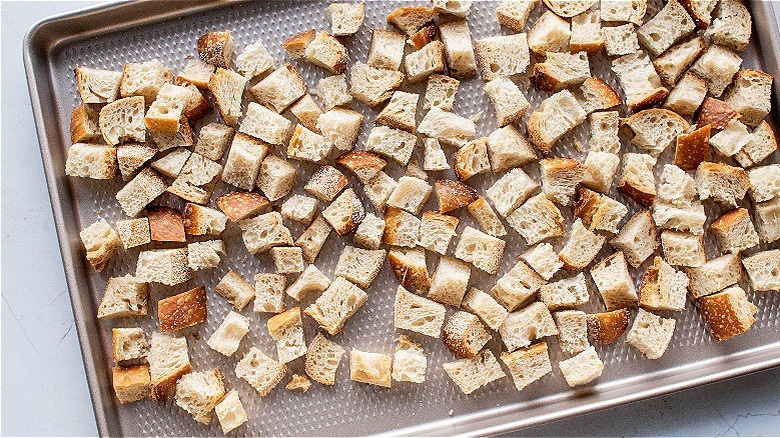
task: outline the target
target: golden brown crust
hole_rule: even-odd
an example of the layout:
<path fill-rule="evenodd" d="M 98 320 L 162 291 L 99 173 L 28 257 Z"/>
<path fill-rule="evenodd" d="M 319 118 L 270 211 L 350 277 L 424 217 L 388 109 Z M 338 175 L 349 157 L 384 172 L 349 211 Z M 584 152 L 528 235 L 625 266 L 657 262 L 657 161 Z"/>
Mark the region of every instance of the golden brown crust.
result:
<path fill-rule="evenodd" d="M 70 129 L 71 139 L 71 143 L 88 143 L 97 140 L 98 143 L 104 143 L 102 135 L 100 131 L 98 123 L 99 111 L 86 104 L 81 104 L 74 109 L 71 115 Z"/>
<path fill-rule="evenodd" d="M 727 232 L 734 227 L 734 225 L 744 222 L 745 218 L 750 219 L 750 215 L 748 210 L 744 208 L 736 208 L 738 209 L 731 210 L 723 214 L 714 220 L 708 229 L 711 232 Z"/>
<path fill-rule="evenodd" d="M 438 33 L 438 31 L 435 25 L 430 25 L 422 28 L 409 38 L 409 43 L 416 49 L 414 50 L 419 50 L 426 45 L 435 39 Z"/>
<path fill-rule="evenodd" d="M 597 92 L 597 93 L 606 106 L 600 109 L 607 109 L 622 104 L 622 101 L 616 92 L 608 83 L 597 77 L 591 77 L 586 79 L 582 86 L 584 88 L 590 88 Z"/>
<path fill-rule="evenodd" d="M 294 58 L 303 58 L 306 48 L 316 36 L 316 32 L 314 29 L 295 35 L 289 38 L 282 43 L 283 48 Z"/>
<path fill-rule="evenodd" d="M 186 234 L 195 235 L 202 234 L 200 229 L 199 224 L 202 219 L 201 210 L 201 206 L 197 204 L 187 203 L 183 211 L 183 224 Z"/>
<path fill-rule="evenodd" d="M 690 171 L 696 169 L 702 162 L 706 160 L 709 154 L 709 142 L 711 130 L 711 125 L 707 124 L 687 134 L 682 134 L 677 137 L 677 141 L 675 159 L 675 165 L 686 171 Z"/>
<path fill-rule="evenodd" d="M 206 291 L 203 285 L 185 292 L 158 301 L 158 316 L 161 332 L 164 333 L 192 326 L 205 321 L 207 316 L 206 297 Z"/>
<path fill-rule="evenodd" d="M 122 404 L 140 400 L 150 395 L 151 383 L 148 365 L 131 365 L 129 366 L 115 366 L 112 370 L 112 384 L 115 391 Z M 143 388 L 134 393 L 133 399 L 128 399 L 118 396 L 122 391 L 129 388 L 138 388 L 139 386 Z"/>
<path fill-rule="evenodd" d="M 739 184 L 743 186 L 750 186 L 750 182 L 744 169 L 743 168 L 731 166 L 724 163 L 716 162 L 703 162 L 698 166 L 710 173 L 725 175 L 728 175 L 740 180 Z M 738 182 L 734 181 L 735 185 Z"/>
<path fill-rule="evenodd" d="M 632 198 L 641 204 L 648 207 L 652 205 L 657 194 L 644 190 L 640 187 L 636 187 L 629 182 L 631 181 L 624 181 L 616 188 L 621 192 Z"/>
<path fill-rule="evenodd" d="M 154 241 L 167 242 L 186 242 L 185 228 L 182 216 L 177 210 L 169 207 L 150 207 L 146 209 L 149 223 L 151 239 Z"/>
<path fill-rule="evenodd" d="M 555 92 L 559 91 L 565 87 L 563 83 L 556 79 L 555 75 L 548 72 L 548 66 L 544 63 L 534 63 L 533 73 L 530 79 L 531 83 L 535 85 L 535 87 L 541 90 L 551 92 Z M 478 45 L 476 53 L 478 58 L 482 58 Z M 486 64 L 480 59 L 480 65 Z"/>
<path fill-rule="evenodd" d="M 739 113 L 732 108 L 729 104 L 724 101 L 707 96 L 704 100 L 695 118 L 695 123 L 697 127 L 702 127 L 705 125 L 710 125 L 712 129 L 720 130 L 725 128 L 730 120 L 739 117 Z"/>
<path fill-rule="evenodd" d="M 578 43 L 569 43 L 569 52 L 573 54 L 584 51 L 589 55 L 596 55 L 600 53 L 604 47 L 604 42 Z"/>
<path fill-rule="evenodd" d="M 399 208 L 387 206 L 384 213 L 385 226 L 385 230 L 381 241 L 386 244 L 390 244 L 395 241 L 395 234 L 399 227 L 405 212 Z"/>
<path fill-rule="evenodd" d="M 362 180 L 365 178 L 369 178 L 375 175 L 385 167 L 389 163 L 377 154 L 364 150 L 345 152 L 334 160 L 335 162 L 347 168 Z"/>
<path fill-rule="evenodd" d="M 438 16 L 438 12 L 432 8 L 417 6 L 411 6 L 407 7 L 400 7 L 392 11 L 386 18 L 387 22 L 394 25 L 406 33 L 410 36 L 426 24 L 434 20 Z M 419 26 L 413 30 L 407 26 L 403 26 L 407 17 L 413 15 L 418 16 L 414 21 L 418 22 Z"/>
<path fill-rule="evenodd" d="M 659 289 L 659 275 L 663 259 L 659 256 L 655 256 L 653 263 L 648 269 L 645 275 L 642 279 L 639 289 L 639 297 L 640 303 L 643 303 L 642 297 L 648 295 L 656 295 Z"/>
<path fill-rule="evenodd" d="M 407 264 L 399 255 L 397 251 L 390 251 L 387 258 L 391 269 L 401 285 L 406 288 L 422 289 L 426 289 L 430 287 L 430 281 L 428 273 L 427 266 L 415 266 Z"/>
<path fill-rule="evenodd" d="M 282 332 L 291 327 L 301 325 L 301 312 L 300 307 L 295 307 L 270 318 L 267 322 L 268 330 L 272 337 L 282 333 Z"/>
<path fill-rule="evenodd" d="M 583 224 L 586 228 L 590 229 L 593 217 L 597 212 L 601 197 L 599 193 L 581 186 L 574 201 L 572 209 L 574 216 L 580 218 Z"/>
<path fill-rule="evenodd" d="M 221 196 L 215 201 L 220 210 L 227 215 L 230 220 L 236 222 L 249 217 L 254 216 L 268 212 L 273 205 L 268 199 L 258 193 L 234 191 Z"/>
<path fill-rule="evenodd" d="M 151 398 L 158 403 L 165 403 L 169 395 L 174 389 L 178 380 L 184 375 L 189 373 L 191 370 L 191 366 L 188 362 L 184 367 L 165 379 L 154 384 L 153 384 L 151 392 Z"/>
<path fill-rule="evenodd" d="M 195 121 L 203 117 L 211 112 L 212 108 L 207 99 L 203 95 L 201 91 L 194 85 L 188 85 L 185 87 L 189 89 L 193 92 L 193 96 L 183 110 L 187 120 Z M 191 128 L 187 122 L 187 128 L 190 132 L 191 137 Z M 180 125 L 184 122 L 180 121 Z"/>
<path fill-rule="evenodd" d="M 716 293 L 716 294 L 698 298 L 697 301 L 699 310 L 711 333 L 717 340 L 722 341 L 745 332 L 750 326 L 745 326 L 741 323 L 739 314 L 737 310 L 734 306 L 729 293 Z"/>
<path fill-rule="evenodd" d="M 599 344 L 604 345 L 610 344 L 619 338 L 628 327 L 630 318 L 630 311 L 625 308 L 607 312 L 592 314 L 588 314 L 586 318 L 587 323 L 588 335 L 593 341 Z"/>
<path fill-rule="evenodd" d="M 639 101 L 629 105 L 630 109 L 635 112 L 642 109 L 650 107 L 657 104 L 661 102 L 668 96 L 669 92 L 666 88 L 659 88 L 650 95 Z"/>
<path fill-rule="evenodd" d="M 468 185 L 459 181 L 449 180 L 437 180 L 435 183 L 435 190 L 438 200 L 440 213 L 446 213 L 466 206 L 478 198 L 477 191 Z"/>
<path fill-rule="evenodd" d="M 230 58 L 232 54 L 232 39 L 229 31 L 219 31 L 215 32 L 210 32 L 205 34 L 198 39 L 197 46 L 197 50 L 201 59 L 205 62 L 226 69 L 230 68 Z"/>
<path fill-rule="evenodd" d="M 679 2 L 687 11 L 697 27 L 700 29 L 707 29 L 710 23 L 711 18 L 700 15 L 696 10 L 694 3 L 699 0 L 680 0 Z"/>

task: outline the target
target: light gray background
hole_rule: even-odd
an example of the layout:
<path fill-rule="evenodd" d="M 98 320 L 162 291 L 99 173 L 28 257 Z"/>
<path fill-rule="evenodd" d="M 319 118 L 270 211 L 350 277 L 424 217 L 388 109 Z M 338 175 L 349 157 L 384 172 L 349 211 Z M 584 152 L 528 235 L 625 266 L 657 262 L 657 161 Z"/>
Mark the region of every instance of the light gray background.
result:
<path fill-rule="evenodd" d="M 23 35 L 33 23 L 46 16 L 90 5 L 97 2 L 1 2 L 0 11 L 2 18 L 2 189 L 2 378 L 2 435 L 93 435 L 97 434 L 52 217 L 29 100 L 21 54 Z M 522 435 L 540 436 L 605 435 L 613 436 L 650 435 L 718 436 L 723 435 L 777 435 L 780 431 L 780 368 L 570 419 L 523 431 Z M 774 6 L 780 19 L 780 3 Z"/>

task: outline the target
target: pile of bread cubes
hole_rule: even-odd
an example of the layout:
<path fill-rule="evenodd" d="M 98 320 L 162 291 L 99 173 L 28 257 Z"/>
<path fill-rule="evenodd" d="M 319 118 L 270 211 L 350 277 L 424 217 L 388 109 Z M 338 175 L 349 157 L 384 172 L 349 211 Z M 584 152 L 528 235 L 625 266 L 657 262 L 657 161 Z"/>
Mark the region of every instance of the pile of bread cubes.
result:
<path fill-rule="evenodd" d="M 277 346 L 276 358 L 252 346 L 233 371 L 264 397 L 285 378 L 288 363 L 303 358 L 306 376 L 293 375 L 286 388 L 305 392 L 312 382 L 332 386 L 345 349 L 337 340 L 342 327 L 370 300 L 367 292 L 386 260 L 400 284 L 395 293 L 394 326 L 402 331 L 393 356 L 350 349 L 348 366 L 352 380 L 387 387 L 394 381 L 424 383 L 427 363 L 422 344 L 411 336 L 440 338 L 455 356 L 442 367 L 466 395 L 509 373 L 519 391 L 553 371 L 547 343 L 555 339 L 568 358 L 556 364 L 569 386 L 586 385 L 601 375 L 604 365 L 592 344 L 606 345 L 623 337 L 649 359 L 661 358 L 674 334 L 676 313 L 684 310 L 689 296 L 715 339 L 724 340 L 749 330 L 757 310 L 741 287 L 744 267 L 754 292 L 780 290 L 780 251 L 753 248 L 780 239 L 780 165 L 767 163 L 778 145 L 768 122 L 772 76 L 740 66 L 753 27 L 748 9 L 738 0 L 669 0 L 652 16 L 644 0 L 504 0 L 497 5 L 496 18 L 508 33 L 472 41 L 468 21 L 471 0 L 433 0 L 432 5 L 399 7 L 386 17 L 394 29 L 374 29 L 366 62 L 350 60 L 345 44 L 364 22 L 364 3 L 331 3 L 326 7 L 331 32 L 313 30 L 290 37 L 282 45 L 293 62 L 279 65 L 260 40 L 235 53 L 230 31 L 209 32 L 197 41 L 197 53 L 177 75 L 157 60 L 126 64 L 121 72 L 79 67 L 74 70 L 83 104 L 73 110 L 67 176 L 127 181 L 115 197 L 127 217 L 110 224 L 103 218 L 81 231 L 88 261 L 100 272 L 117 252 L 158 242 L 182 242 L 174 249 L 140 249 L 135 274 L 109 279 L 98 312 L 99 319 L 148 315 L 148 283 L 172 286 L 191 280 L 194 271 L 216 268 L 227 254 L 221 235 L 228 221 L 237 222 L 248 253 L 270 255 L 274 271 L 247 279 L 230 270 L 215 291 L 234 308 L 205 343 L 229 358 L 250 329 L 250 319 L 240 313 L 254 299 L 253 311 L 273 314 L 266 327 Z M 118 401 L 125 403 L 149 397 L 163 403 L 174 392 L 176 404 L 207 425 L 215 411 L 225 434 L 248 420 L 235 388 L 226 393 L 219 370 L 191 370 L 187 339 L 170 333 L 206 321 L 207 289 L 198 287 L 158 301 L 159 331 L 149 338 L 141 328 L 115 328 L 113 382 Z M 452 111 L 460 81 L 481 77 L 499 129 L 477 139 L 475 120 Z M 585 161 L 549 156 L 563 135 L 587 122 L 591 133 Z M 332 233 L 349 240 L 331 277 L 316 267 L 318 254 Z M 521 235 L 528 247 L 508 272 L 498 277 L 507 241 Z M 316 85 L 316 101 L 294 65 L 309 62 L 331 73 Z M 591 57 L 605 57 L 620 86 L 618 91 L 590 72 Z M 356 100 L 378 112 L 364 144 L 357 144 L 364 116 L 348 107 Z M 300 160 L 319 165 L 300 193 L 292 193 Z M 589 314 L 576 309 L 589 301 L 590 280 L 601 295 L 604 312 Z M 491 172 L 499 176 L 483 195 L 468 182 L 473 176 Z M 222 119 L 193 132 L 192 124 L 212 111 L 213 101 Z M 721 256 L 707 260 L 703 247 L 707 232 L 717 241 Z M 184 200 L 183 211 L 154 202 L 166 192 Z M 469 284 L 472 268 L 497 277 L 493 284 Z M 302 316 L 314 319 L 322 331 L 306 342 Z M 525 96 L 531 86 L 548 96 L 534 109 Z M 236 188 L 207 206 L 217 183 Z M 382 170 L 392 161 L 406 170 L 397 180 Z M 497 334 L 503 346 L 498 357 L 484 345 Z M 425 95 L 403 91 L 404 85 L 425 82 Z M 306 230 L 294 240 L 287 221 L 303 223 Z M 438 200 L 438 211 L 421 211 L 433 192 Z M 477 227 L 456 228 L 466 210 Z M 285 296 L 312 304 L 286 309 Z M 534 180 L 522 167 L 538 166 L 541 181 Z M 574 221 L 566 225 L 561 209 L 571 209 Z M 613 248 L 609 257 L 594 261 L 605 246 Z M 545 11 L 532 23 L 528 15 L 542 7 Z M 451 168 L 457 179 L 436 178 Z M 576 140 L 555 150 L 583 147 Z M 426 258 L 438 259 L 430 276 Z M 640 286 L 631 278 L 642 267 Z M 411 156 L 420 147 L 422 162 Z M 247 87 L 252 101 L 243 106 Z"/>

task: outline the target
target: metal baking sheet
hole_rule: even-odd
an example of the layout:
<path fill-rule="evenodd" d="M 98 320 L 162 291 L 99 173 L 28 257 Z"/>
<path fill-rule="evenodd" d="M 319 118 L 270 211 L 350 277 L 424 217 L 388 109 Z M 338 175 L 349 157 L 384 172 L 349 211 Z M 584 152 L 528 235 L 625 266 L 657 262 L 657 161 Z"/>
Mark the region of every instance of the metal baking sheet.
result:
<path fill-rule="evenodd" d="M 253 345 L 274 356 L 274 346 L 264 326 L 268 316 L 245 309 L 253 328 L 233 358 L 225 358 L 207 347 L 204 342 L 231 308 L 214 290 L 215 283 L 230 267 L 246 277 L 273 270 L 266 256 L 251 256 L 241 244 L 238 229 L 231 223 L 226 232 L 229 256 L 218 269 L 196 273 L 194 280 L 174 288 L 152 286 L 150 302 L 203 283 L 209 291 L 208 323 L 186 330 L 194 370 L 220 368 L 228 388 L 237 388 L 249 415 L 249 422 L 230 434 L 249 435 L 360 435 L 381 433 L 416 435 L 495 434 L 653 396 L 770 367 L 780 364 L 780 293 L 754 293 L 744 280 L 741 284 L 759 309 L 755 326 L 748 333 L 724 342 L 714 341 L 690 301 L 684 311 L 666 314 L 678 319 L 674 337 L 663 359 L 651 361 L 621 339 L 611 345 L 595 347 L 606 366 L 603 376 L 588 387 L 568 389 L 556 364 L 551 374 L 519 393 L 507 377 L 465 397 L 446 376 L 440 364 L 454 358 L 439 340 L 419 337 L 429 358 L 428 381 L 421 385 L 394 383 L 392 390 L 348 381 L 348 357 L 343 358 L 334 387 L 313 386 L 306 394 L 293 394 L 280 386 L 267 397 L 261 397 L 232 371 L 237 360 Z M 124 217 L 113 195 L 123 184 L 64 177 L 64 161 L 69 142 L 69 112 L 79 103 L 72 70 L 79 65 L 119 70 L 123 64 L 157 58 L 177 71 L 193 53 L 197 38 L 206 31 L 231 29 L 238 51 L 260 37 L 279 63 L 290 62 L 279 45 L 286 37 L 311 28 L 328 29 L 323 2 L 212 2 L 136 2 L 111 4 L 46 19 L 32 27 L 25 39 L 24 56 L 32 102 L 58 235 L 96 417 L 101 435 L 221 435 L 216 419 L 206 428 L 170 401 L 160 406 L 149 400 L 121 406 L 115 402 L 110 380 L 110 327 L 141 325 L 149 335 L 157 327 L 154 317 L 99 322 L 94 315 L 108 277 L 133 273 L 138 249 L 123 252 L 99 275 L 85 262 L 78 231 L 101 216 L 111 223 Z M 345 347 L 391 354 L 393 350 L 392 303 L 397 282 L 386 266 L 368 292 L 370 299 L 335 339 Z M 744 54 L 744 67 L 756 67 L 775 75 L 780 74 L 778 33 L 771 2 L 751 1 L 755 38 Z M 485 135 L 495 128 L 494 115 L 478 78 L 463 82 L 453 111 L 478 117 L 478 135 Z M 357 35 L 346 39 L 351 63 L 366 60 L 371 27 L 385 27 L 384 18 L 399 2 L 366 2 L 366 22 Z M 475 2 L 469 19 L 474 39 L 507 32 L 499 27 L 494 16 L 495 2 Z M 551 155 L 584 158 L 585 152 L 572 147 L 575 139 L 587 146 L 587 127 L 581 126 L 558 142 Z M 317 262 L 329 277 L 345 239 L 332 235 Z M 510 229 L 507 252 L 500 274 L 507 271 L 526 244 Z M 325 73 L 316 67 L 294 61 L 311 90 Z M 593 74 L 617 86 L 604 58 L 592 62 Z M 473 270 L 471 285 L 488 291 L 496 279 Z M 367 115 L 359 148 L 376 113 L 356 103 L 352 106 Z M 497 178 L 485 174 L 468 181 L 483 190 Z M 533 109 L 547 96 L 531 87 L 526 90 Z M 591 313 L 601 309 L 597 291 L 591 286 L 592 301 L 582 309 Z M 565 358 L 554 341 L 550 343 L 553 363 Z M 315 167 L 304 163 L 299 165 L 303 182 Z M 305 323 L 308 341 L 314 336 L 316 328 L 310 320 Z M 613 191 L 611 195 L 626 202 L 633 214 L 637 205 Z M 718 255 L 714 241 L 707 240 L 708 257 Z M 536 164 L 524 168 L 538 180 Z M 720 211 L 706 203 L 711 220 Z M 780 94 L 775 86 L 773 108 L 780 104 Z M 403 169 L 391 166 L 389 173 L 398 178 Z M 301 363 L 292 363 L 291 372 L 302 373 Z M 229 189 L 221 183 L 212 199 Z M 472 222 L 463 213 L 460 229 Z M 428 255 L 429 270 L 435 267 L 435 257 Z M 497 339 L 488 344 L 497 353 Z M 606 247 L 596 260 L 610 254 Z M 639 280 L 647 263 L 634 276 Z M 303 227 L 292 225 L 295 236 Z M 669 161 L 668 151 L 659 161 Z M 426 207 L 436 208 L 432 199 Z"/>

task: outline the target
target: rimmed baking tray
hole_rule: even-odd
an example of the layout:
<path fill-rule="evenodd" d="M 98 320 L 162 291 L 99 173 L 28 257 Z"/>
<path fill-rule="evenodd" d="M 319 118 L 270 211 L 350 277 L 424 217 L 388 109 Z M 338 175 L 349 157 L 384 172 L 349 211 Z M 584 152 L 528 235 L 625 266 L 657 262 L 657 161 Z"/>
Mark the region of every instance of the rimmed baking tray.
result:
<path fill-rule="evenodd" d="M 593 386 L 569 390 L 555 365 L 553 373 L 519 393 L 507 378 L 464 397 L 445 376 L 440 364 L 453 358 L 438 340 L 422 340 L 429 357 L 428 383 L 420 386 L 400 384 L 389 390 L 348 381 L 346 357 L 340 368 L 337 385 L 332 388 L 317 386 L 304 395 L 292 394 L 280 387 L 263 399 L 231 372 L 235 362 L 253 344 L 273 355 L 273 345 L 264 328 L 267 317 L 244 311 L 252 320 L 253 329 L 234 358 L 226 359 L 206 347 L 204 341 L 230 309 L 213 291 L 213 286 L 229 266 L 250 279 L 253 272 L 269 271 L 267 258 L 247 255 L 234 228 L 228 230 L 229 259 L 217 271 L 198 272 L 195 279 L 178 288 L 152 288 L 152 301 L 202 283 L 209 289 L 209 323 L 186 332 L 194 369 L 219 366 L 229 387 L 238 388 L 251 421 L 233 434 L 255 435 L 359 435 L 380 433 L 412 435 L 496 434 L 780 365 L 780 293 L 752 293 L 745 282 L 741 283 L 759 309 L 756 325 L 746 334 L 721 343 L 712 340 L 692 304 L 677 315 L 677 332 L 664 358 L 651 362 L 622 341 L 597 349 L 607 368 Z M 145 2 L 112 3 L 49 18 L 33 26 L 24 39 L 24 58 L 32 104 L 51 201 L 97 423 L 101 435 L 220 435 L 216 420 L 208 428 L 196 423 L 170 401 L 161 407 L 149 401 L 120 406 L 115 402 L 110 381 L 110 329 L 112 324 L 143 326 L 148 333 L 155 329 L 153 318 L 108 322 L 96 320 L 95 310 L 107 278 L 132 272 L 137 251 L 124 253 L 99 276 L 85 263 L 78 231 L 100 216 L 112 222 L 123 218 L 113 196 L 122 184 L 77 180 L 64 176 L 65 155 L 69 144 L 69 119 L 72 108 L 79 104 L 72 72 L 76 64 L 120 70 L 123 63 L 158 58 L 175 69 L 182 67 L 186 56 L 193 55 L 196 38 L 207 30 L 231 29 L 239 49 L 261 37 L 279 63 L 288 62 L 279 45 L 284 38 L 310 28 L 327 28 L 323 3 L 299 2 Z M 369 302 L 349 323 L 337 340 L 347 347 L 392 353 L 392 302 L 396 281 L 385 267 L 369 291 Z M 750 1 L 755 38 L 745 53 L 745 66 L 757 67 L 776 76 L 780 72 L 778 31 L 771 2 Z M 477 125 L 482 136 L 495 128 L 492 115 L 477 78 L 462 85 L 454 111 L 464 114 L 484 114 Z M 352 62 L 365 60 L 371 27 L 385 27 L 383 18 L 398 2 L 367 2 L 366 23 L 357 36 L 347 39 Z M 494 2 L 476 2 L 470 20 L 474 39 L 504 32 L 494 21 Z M 323 270 L 330 275 L 344 240 L 333 237 L 320 258 Z M 576 138 L 586 142 L 585 130 L 580 128 L 560 141 L 552 155 L 584 156 L 570 145 Z M 508 271 L 512 259 L 526 246 L 512 231 L 502 272 Z M 315 68 L 296 63 L 311 88 L 324 73 Z M 471 285 L 488 289 L 494 280 L 475 272 Z M 604 64 L 592 66 L 595 74 L 615 84 Z M 544 96 L 530 88 L 529 99 L 535 108 Z M 596 290 L 586 312 L 599 309 Z M 496 178 L 490 176 L 475 182 L 482 189 Z M 560 351 L 551 346 L 553 362 L 564 358 Z M 775 86 L 773 105 L 778 108 L 780 93 Z M 707 241 L 708 256 L 714 256 L 714 243 Z M 303 180 L 313 167 L 302 165 Z M 307 340 L 317 329 L 307 324 Z M 354 105 L 367 115 L 373 114 L 359 105 Z M 638 207 L 628 201 L 632 213 Z M 497 342 L 488 344 L 497 352 Z"/>

